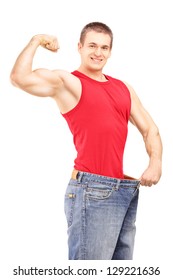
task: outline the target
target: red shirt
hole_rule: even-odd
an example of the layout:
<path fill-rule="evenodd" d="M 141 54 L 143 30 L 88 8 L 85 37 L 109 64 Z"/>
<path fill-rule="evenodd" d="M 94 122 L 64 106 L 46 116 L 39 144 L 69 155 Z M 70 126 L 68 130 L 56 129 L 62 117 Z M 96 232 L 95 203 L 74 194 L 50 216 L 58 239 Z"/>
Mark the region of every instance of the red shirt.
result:
<path fill-rule="evenodd" d="M 92 79 L 78 71 L 71 73 L 80 79 L 82 86 L 82 92 L 81 97 L 77 105 L 70 111 L 62 115 L 66 120 L 73 135 L 74 144 L 77 151 L 77 156 L 74 162 L 74 168 L 78 170 L 92 173 L 117 178 L 123 178 L 123 156 L 125 144 L 127 136 L 129 115 L 130 115 L 131 102 L 129 90 L 123 82 L 106 75 L 107 81 L 101 82 Z"/>

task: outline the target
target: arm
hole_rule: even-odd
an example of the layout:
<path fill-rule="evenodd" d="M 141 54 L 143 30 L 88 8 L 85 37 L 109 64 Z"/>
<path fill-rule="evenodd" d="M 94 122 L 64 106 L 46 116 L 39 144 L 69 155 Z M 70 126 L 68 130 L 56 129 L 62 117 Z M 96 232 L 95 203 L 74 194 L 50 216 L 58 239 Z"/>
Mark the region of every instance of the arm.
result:
<path fill-rule="evenodd" d="M 19 55 L 15 63 L 10 76 L 12 84 L 17 87 L 31 94 L 42 97 L 53 97 L 57 103 L 59 108 L 62 113 L 65 113 L 76 105 L 80 98 L 81 92 L 81 85 L 79 79 L 70 73 L 66 71 L 62 70 L 56 70 L 40 69 L 32 70 L 33 61 L 37 48 L 41 46 L 51 51 L 56 52 L 58 49 L 58 43 L 56 38 L 52 36 L 48 35 L 35 35 L 30 41 L 27 45 Z"/>
<path fill-rule="evenodd" d="M 20 54 L 17 59 L 12 70 L 10 78 L 13 85 L 18 87 L 25 91 L 34 95 L 43 96 L 53 96 L 55 93 L 55 87 L 61 86 L 61 81 L 58 77 L 56 71 L 51 71 L 44 69 L 38 69 L 34 71 L 32 69 L 33 59 L 37 49 L 40 46 L 44 47 L 52 51 L 57 51 L 58 45 L 56 38 L 52 36 L 44 35 L 35 35 L 30 41 L 24 49 Z"/>
<path fill-rule="evenodd" d="M 131 109 L 131 111 L 130 120 L 133 125 L 135 125 L 142 135 L 144 140 L 145 145 L 149 158 L 149 163 L 147 168 L 140 177 L 141 185 L 150 186 L 154 185 L 152 184 L 157 184 L 161 176 L 162 170 L 162 144 L 161 139 L 158 128 L 147 111 L 146 111 L 133 89 L 128 85 L 127 85 L 130 91 L 132 104 Z"/>

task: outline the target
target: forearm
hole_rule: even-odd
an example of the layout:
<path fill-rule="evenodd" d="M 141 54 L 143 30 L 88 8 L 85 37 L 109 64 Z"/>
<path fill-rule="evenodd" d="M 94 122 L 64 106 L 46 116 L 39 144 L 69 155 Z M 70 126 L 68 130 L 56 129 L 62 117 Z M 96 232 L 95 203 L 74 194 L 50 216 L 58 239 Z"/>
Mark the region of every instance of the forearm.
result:
<path fill-rule="evenodd" d="M 150 163 L 152 163 L 156 161 L 162 161 L 162 143 L 159 131 L 157 127 L 156 127 L 151 131 L 149 131 L 144 139 L 146 150 L 148 154 L 150 159 Z"/>
<path fill-rule="evenodd" d="M 14 83 L 18 81 L 18 80 L 22 80 L 23 77 L 31 73 L 32 71 L 32 69 L 33 59 L 37 49 L 40 44 L 40 42 L 39 37 L 35 36 L 34 36 L 20 54 L 17 59 L 11 72 L 11 76 L 10 77 L 12 82 Z"/>
<path fill-rule="evenodd" d="M 141 184 L 150 186 L 153 184 L 159 183 L 158 182 L 162 173 L 162 144 L 160 135 L 158 130 L 157 128 L 153 130 L 151 131 L 149 131 L 146 137 L 144 137 L 145 147 L 146 145 L 146 150 L 149 156 L 149 162 L 148 167 L 144 172 L 141 177 Z"/>

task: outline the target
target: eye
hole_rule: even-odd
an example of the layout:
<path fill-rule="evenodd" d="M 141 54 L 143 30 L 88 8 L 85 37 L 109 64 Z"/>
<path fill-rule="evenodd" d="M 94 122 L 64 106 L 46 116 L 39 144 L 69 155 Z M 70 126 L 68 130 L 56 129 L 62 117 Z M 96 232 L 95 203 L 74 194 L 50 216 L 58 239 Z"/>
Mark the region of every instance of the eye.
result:
<path fill-rule="evenodd" d="M 107 46 L 103 46 L 102 49 L 104 50 L 108 50 L 110 48 Z"/>
<path fill-rule="evenodd" d="M 90 45 L 88 46 L 92 49 L 95 48 L 95 45 Z"/>

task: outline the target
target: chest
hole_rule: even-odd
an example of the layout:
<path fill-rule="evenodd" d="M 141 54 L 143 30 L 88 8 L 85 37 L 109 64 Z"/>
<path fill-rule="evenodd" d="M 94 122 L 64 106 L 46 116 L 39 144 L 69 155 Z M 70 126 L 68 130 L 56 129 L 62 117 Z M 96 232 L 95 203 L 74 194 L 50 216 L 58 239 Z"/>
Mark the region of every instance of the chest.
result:
<path fill-rule="evenodd" d="M 83 99 L 83 106 L 82 110 L 83 114 L 90 115 L 92 118 L 93 116 L 97 119 L 105 119 L 105 118 L 109 120 L 111 118 L 121 118 L 127 121 L 129 119 L 130 107 L 131 103 L 130 98 L 130 94 L 120 87 L 116 85 L 100 85 L 96 86 L 86 85 L 83 89 L 82 95 Z"/>

